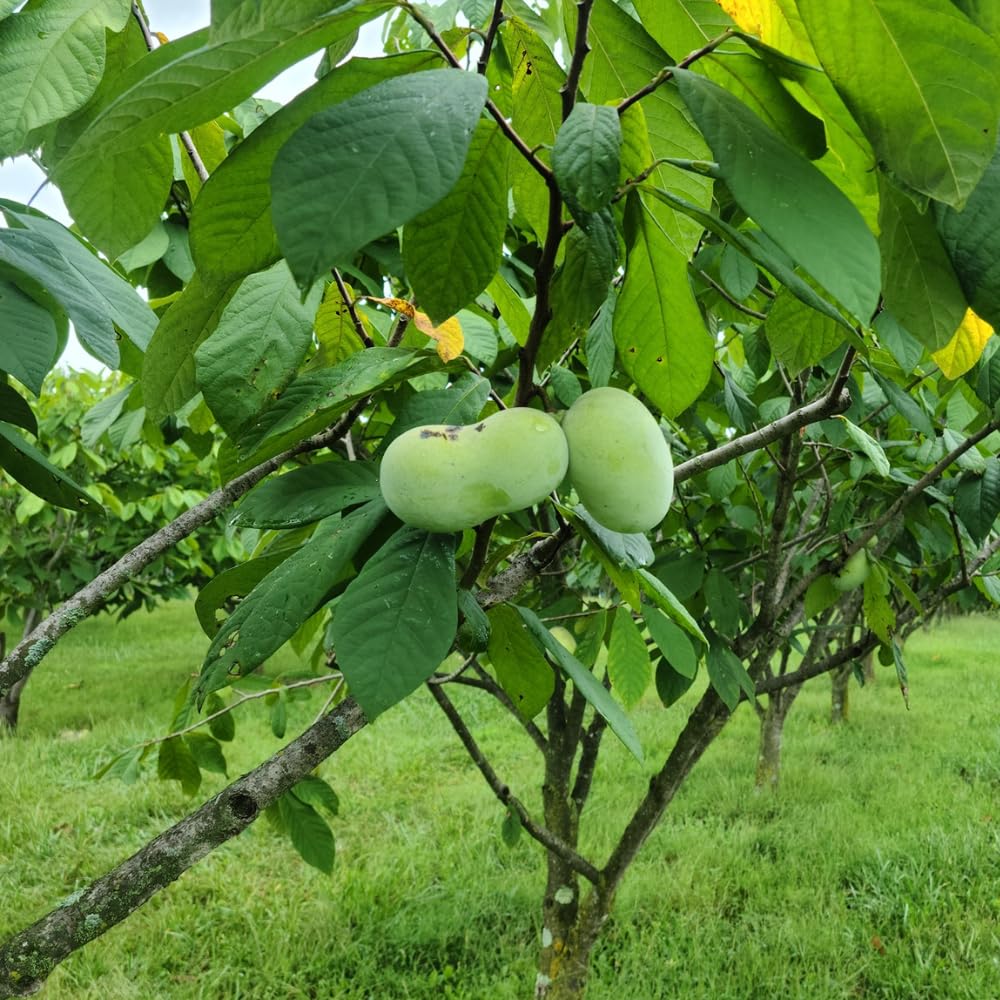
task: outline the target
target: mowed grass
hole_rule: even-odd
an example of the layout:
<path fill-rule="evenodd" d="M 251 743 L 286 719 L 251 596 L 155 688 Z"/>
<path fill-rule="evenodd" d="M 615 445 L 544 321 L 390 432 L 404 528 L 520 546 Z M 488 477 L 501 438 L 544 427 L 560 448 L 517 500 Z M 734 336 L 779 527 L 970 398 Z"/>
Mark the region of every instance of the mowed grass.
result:
<path fill-rule="evenodd" d="M 829 725 L 829 681 L 818 678 L 799 697 L 786 727 L 783 781 L 778 795 L 755 793 L 756 717 L 745 705 L 698 766 L 629 874 L 595 961 L 590 998 L 618 998 L 993 1000 L 1000 994 L 1000 620 L 981 617 L 953 620 L 910 638 L 911 711 L 905 711 L 892 668 L 879 668 L 876 684 L 852 689 L 849 725 Z M 544 873 L 541 852 L 525 837 L 509 848 L 499 834 L 503 814 L 429 696 L 422 691 L 356 736 L 320 770 L 340 795 L 337 866 L 331 878 L 307 867 L 265 822 L 215 852 L 125 922 L 63 963 L 40 994 L 48 1000 L 157 1000 L 161 998 L 456 998 L 486 1000 L 532 996 Z M 22 733 L 0 744 L 0 941 L 114 865 L 224 785 L 222 776 L 208 775 L 195 801 L 156 779 L 153 765 L 134 786 L 89 777 L 110 754 L 165 730 L 177 686 L 199 666 L 207 644 L 187 603 L 117 623 L 104 617 L 82 624 L 41 666 L 25 693 Z M 648 761 L 640 767 L 609 737 L 585 821 L 584 851 L 601 862 L 698 695 L 696 690 L 668 713 L 649 697 L 635 713 Z M 517 794 L 537 809 L 539 776 L 532 746 L 495 706 L 457 690 L 473 730 Z M 231 776 L 247 770 L 278 748 L 260 702 L 242 708 L 229 756 Z M 291 705 L 290 736 L 312 721 L 325 695 Z M 271 667 L 296 668 L 290 652 Z"/>

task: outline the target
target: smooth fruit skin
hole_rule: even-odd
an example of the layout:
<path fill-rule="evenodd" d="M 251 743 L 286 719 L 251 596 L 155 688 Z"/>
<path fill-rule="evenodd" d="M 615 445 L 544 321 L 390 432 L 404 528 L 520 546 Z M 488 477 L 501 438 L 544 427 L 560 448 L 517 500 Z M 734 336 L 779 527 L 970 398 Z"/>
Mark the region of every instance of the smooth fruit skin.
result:
<path fill-rule="evenodd" d="M 387 506 L 402 522 L 434 532 L 447 533 L 471 527 L 500 514 L 523 509 L 543 500 L 564 478 L 569 460 L 566 439 L 557 421 L 546 413 L 528 408 L 511 408 L 470 426 L 430 425 L 409 430 L 391 442 L 384 455 L 380 473 L 380 487 Z"/>
<path fill-rule="evenodd" d="M 673 494 L 673 468 L 670 450 L 655 418 L 640 401 L 625 391 L 611 387 L 602 387 L 583 393 L 566 412 L 562 425 L 569 447 L 569 478 L 584 506 L 593 518 L 606 528 L 623 533 L 646 532 L 657 526 L 667 513 Z"/>
<path fill-rule="evenodd" d="M 863 548 L 849 557 L 840 571 L 833 576 L 833 587 L 840 592 L 845 592 L 855 589 L 863 584 L 869 575 L 870 568 L 866 551 Z"/>

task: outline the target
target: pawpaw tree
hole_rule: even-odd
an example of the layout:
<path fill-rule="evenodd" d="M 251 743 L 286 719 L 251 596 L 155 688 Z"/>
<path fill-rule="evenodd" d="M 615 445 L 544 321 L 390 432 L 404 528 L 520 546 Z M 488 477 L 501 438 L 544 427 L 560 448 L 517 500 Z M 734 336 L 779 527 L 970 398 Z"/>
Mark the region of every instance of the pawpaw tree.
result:
<path fill-rule="evenodd" d="M 314 647 L 313 663 L 336 685 L 321 719 L 167 833 L 0 947 L 0 996 L 30 992 L 62 958 L 117 922 L 204 855 L 269 810 L 313 863 L 330 866 L 313 770 L 366 724 L 393 725 L 392 706 L 427 687 L 511 821 L 546 854 L 536 996 L 578 998 L 623 877 L 701 756 L 745 700 L 762 714 L 762 754 L 799 685 L 878 653 L 909 689 L 900 637 L 947 599 L 972 592 L 996 600 L 1000 359 L 996 355 L 1000 80 L 997 17 L 988 5 L 937 0 L 917 5 L 779 0 L 691 4 L 678 0 L 414 3 L 215 1 L 209 26 L 159 45 L 140 5 L 40 0 L 0 20 L 0 63 L 5 65 L 0 156 L 32 155 L 65 199 L 72 228 L 8 200 L 0 236 L 4 372 L 35 394 L 72 325 L 86 350 L 129 378 L 154 424 L 203 406 L 226 434 L 215 463 L 222 487 L 157 531 L 62 605 L 0 663 L 0 690 L 24 677 L 63 634 L 160 553 L 226 508 L 252 536 L 252 558 L 198 597 L 207 650 L 198 681 L 180 702 L 178 730 L 208 704 L 214 717 L 286 641 Z M 550 496 L 451 532 L 399 521 L 379 489 L 382 457 L 413 428 L 476 425 L 517 406 L 560 415 L 586 393 L 609 386 L 643 403 L 671 449 L 675 498 L 648 532 L 617 532 L 586 500 L 606 492 L 569 478 Z M 460 683 L 508 708 L 513 733 L 538 751 L 541 810 L 506 783 L 448 690 Z M 593 848 L 586 809 L 603 746 L 618 740 L 649 779 L 610 852 Z M 0 426 L 0 464 L 51 505 L 90 503 L 90 496 L 29 441 L 32 424 L 6 388 Z M 644 697 L 686 716 L 673 749 L 648 760 L 629 712 Z M 283 108 L 253 101 L 254 92 L 291 63 L 321 51 L 316 82 Z M 198 745 L 176 734 L 162 744 L 157 772 L 195 793 L 206 738 Z M 383 16 L 384 55 L 355 52 L 358 28 Z M 644 482 L 625 479 L 611 507 L 642 505 Z M 129 752 L 116 769 L 133 777 L 145 754 Z M 502 456 L 488 456 L 498 480 L 510 473 Z"/>

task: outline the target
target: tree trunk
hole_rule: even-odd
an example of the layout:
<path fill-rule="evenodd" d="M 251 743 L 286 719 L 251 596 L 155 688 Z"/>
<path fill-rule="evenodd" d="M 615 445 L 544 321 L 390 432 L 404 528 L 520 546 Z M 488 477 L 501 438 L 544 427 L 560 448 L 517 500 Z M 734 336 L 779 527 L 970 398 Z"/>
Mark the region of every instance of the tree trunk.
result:
<path fill-rule="evenodd" d="M 768 788 L 776 792 L 780 779 L 781 755 L 783 728 L 788 712 L 801 688 L 800 684 L 771 693 L 768 697 L 767 707 L 760 719 L 759 749 L 757 761 L 756 780 L 757 789 Z"/>
<path fill-rule="evenodd" d="M 850 682 L 853 671 L 853 667 L 849 664 L 831 674 L 831 723 L 835 725 L 847 722 L 849 717 L 849 700 Z"/>
<path fill-rule="evenodd" d="M 12 735 L 17 728 L 19 716 L 21 695 L 31 673 L 14 684 L 0 699 L 0 735 Z M 41 616 L 38 610 L 31 608 L 26 611 L 22 637 L 22 641 L 27 638 L 34 629 Z M 0 648 L 0 659 L 3 659 L 3 650 Z"/>

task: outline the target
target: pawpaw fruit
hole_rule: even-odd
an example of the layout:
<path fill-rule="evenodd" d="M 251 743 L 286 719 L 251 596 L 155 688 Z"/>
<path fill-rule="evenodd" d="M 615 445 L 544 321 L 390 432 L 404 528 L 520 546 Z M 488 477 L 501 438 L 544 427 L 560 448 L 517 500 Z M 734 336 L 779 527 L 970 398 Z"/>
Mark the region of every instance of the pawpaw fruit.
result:
<path fill-rule="evenodd" d="M 520 510 L 540 502 L 560 484 L 566 473 L 568 461 L 567 441 L 556 419 L 543 412 L 525 407 L 504 410 L 469 426 L 429 425 L 410 429 L 391 442 L 384 455 L 379 476 L 382 495 L 389 509 L 405 523 L 433 532 L 448 533 L 471 527 L 500 514 Z"/>
<path fill-rule="evenodd" d="M 865 549 L 861 549 L 848 558 L 839 572 L 833 575 L 832 579 L 834 588 L 842 593 L 853 590 L 864 584 L 869 574 L 870 566 Z"/>
<path fill-rule="evenodd" d="M 630 393 L 610 386 L 584 392 L 566 412 L 561 425 L 569 446 L 569 479 L 590 515 L 605 528 L 624 533 L 644 532 L 656 527 L 667 513 L 673 492 L 673 467 L 670 450 L 657 421 L 646 407 Z"/>
<path fill-rule="evenodd" d="M 577 646 L 577 642 L 574 636 L 566 627 L 557 625 L 548 629 L 550 633 L 570 654 L 575 653 Z"/>

